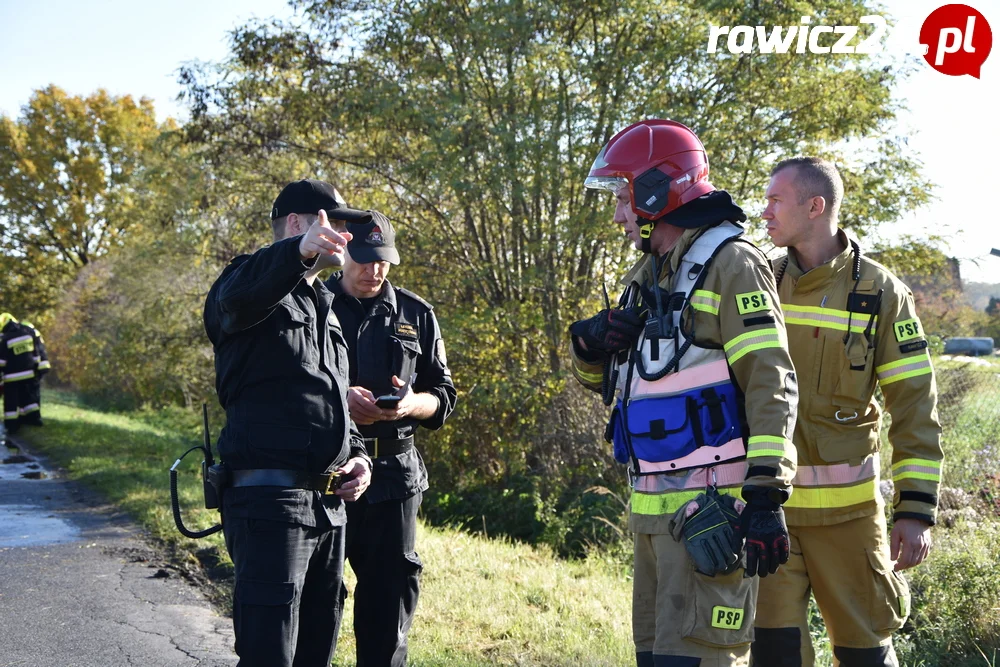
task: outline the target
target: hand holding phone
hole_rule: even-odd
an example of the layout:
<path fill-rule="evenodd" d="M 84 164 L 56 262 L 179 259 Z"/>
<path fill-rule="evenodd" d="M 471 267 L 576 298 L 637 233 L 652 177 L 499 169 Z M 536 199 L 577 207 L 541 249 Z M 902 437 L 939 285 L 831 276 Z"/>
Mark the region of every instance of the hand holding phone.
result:
<path fill-rule="evenodd" d="M 392 394 L 388 394 L 376 398 L 375 403 L 376 406 L 381 409 L 393 409 L 397 407 L 402 397 Z"/>

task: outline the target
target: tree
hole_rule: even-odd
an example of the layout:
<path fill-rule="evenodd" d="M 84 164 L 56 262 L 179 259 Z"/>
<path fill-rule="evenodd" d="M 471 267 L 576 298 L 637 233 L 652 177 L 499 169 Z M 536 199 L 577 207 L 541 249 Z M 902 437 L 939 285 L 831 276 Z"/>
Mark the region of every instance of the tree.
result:
<path fill-rule="evenodd" d="M 136 219 L 137 200 L 133 186 L 143 170 L 143 157 L 163 130 L 156 122 L 152 101 L 142 98 L 137 105 L 130 96 L 115 97 L 102 90 L 86 98 L 70 96 L 54 85 L 35 92 L 17 120 L 0 115 L 0 218 L 3 222 L 0 250 L 9 255 L 26 257 L 31 251 L 55 256 L 79 269 L 119 242 Z"/>

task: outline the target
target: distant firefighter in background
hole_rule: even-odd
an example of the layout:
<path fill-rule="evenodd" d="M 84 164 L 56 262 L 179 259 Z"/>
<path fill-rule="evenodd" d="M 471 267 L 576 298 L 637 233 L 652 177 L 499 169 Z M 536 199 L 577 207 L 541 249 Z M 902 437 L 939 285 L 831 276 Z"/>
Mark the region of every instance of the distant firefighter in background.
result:
<path fill-rule="evenodd" d="M 43 337 L 36 327 L 28 321 L 21 321 L 23 326 L 33 330 L 35 338 L 35 350 L 34 357 L 36 364 L 34 378 L 28 380 L 26 389 L 28 402 L 21 414 L 21 422 L 30 425 L 42 426 L 41 409 L 41 397 L 40 384 L 41 380 L 51 369 Z"/>
<path fill-rule="evenodd" d="M 40 362 L 40 356 L 45 354 L 37 333 L 34 328 L 21 323 L 9 313 L 0 313 L 0 367 L 4 388 L 4 424 L 8 435 L 14 435 L 23 423 L 41 425 L 40 408 L 37 397 L 37 385 L 32 385 L 32 381 L 38 377 Z M 49 370 L 47 358 L 42 356 L 45 360 L 45 371 Z"/>

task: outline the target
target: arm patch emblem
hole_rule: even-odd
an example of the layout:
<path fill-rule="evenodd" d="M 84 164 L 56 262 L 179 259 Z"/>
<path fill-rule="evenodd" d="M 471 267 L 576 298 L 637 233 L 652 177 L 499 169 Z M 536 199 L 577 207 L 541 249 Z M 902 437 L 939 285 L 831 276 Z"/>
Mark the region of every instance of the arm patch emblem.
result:
<path fill-rule="evenodd" d="M 770 301 L 767 293 L 763 291 L 752 292 L 737 294 L 735 298 L 739 314 L 742 315 L 770 310 Z"/>
<path fill-rule="evenodd" d="M 919 322 L 916 318 L 895 322 L 893 326 L 896 338 L 898 342 L 902 343 L 922 336 L 923 334 L 920 328 Z"/>

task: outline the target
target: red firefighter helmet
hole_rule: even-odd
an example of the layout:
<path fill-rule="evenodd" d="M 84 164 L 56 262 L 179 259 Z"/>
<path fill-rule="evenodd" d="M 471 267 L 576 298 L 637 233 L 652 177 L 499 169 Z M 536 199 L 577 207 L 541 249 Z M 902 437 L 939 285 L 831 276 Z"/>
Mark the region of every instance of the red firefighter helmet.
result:
<path fill-rule="evenodd" d="M 585 182 L 587 188 L 617 191 L 627 185 L 631 196 L 631 208 L 639 218 L 656 221 L 684 204 L 715 190 L 708 180 L 709 165 L 704 146 L 691 129 L 672 120 L 648 119 L 634 124 L 617 133 L 602 149 L 596 158 Z"/>

